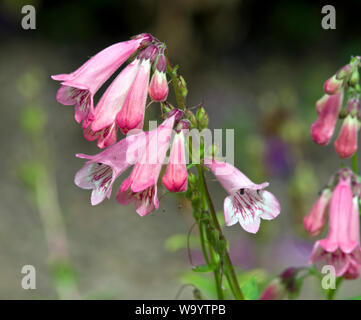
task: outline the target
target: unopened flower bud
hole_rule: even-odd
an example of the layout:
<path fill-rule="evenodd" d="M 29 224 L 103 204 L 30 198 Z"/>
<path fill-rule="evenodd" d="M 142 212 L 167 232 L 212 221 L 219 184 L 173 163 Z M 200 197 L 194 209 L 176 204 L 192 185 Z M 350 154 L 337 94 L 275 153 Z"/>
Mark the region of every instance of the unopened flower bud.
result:
<path fill-rule="evenodd" d="M 157 68 L 152 77 L 149 88 L 149 92 L 150 98 L 154 101 L 158 102 L 165 101 L 168 95 L 168 85 L 166 75 L 164 72 L 160 72 Z"/>
<path fill-rule="evenodd" d="M 335 75 L 334 75 L 325 82 L 324 87 L 324 92 L 327 94 L 332 95 L 336 93 L 341 87 L 343 83 L 343 80 L 338 80 Z"/>
<path fill-rule="evenodd" d="M 276 278 L 269 284 L 263 292 L 260 297 L 260 300 L 280 300 L 286 297 L 287 292 L 284 286 L 279 278 Z"/>
<path fill-rule="evenodd" d="M 309 214 L 305 217 L 303 222 L 305 229 L 311 236 L 315 236 L 319 234 L 322 230 L 326 222 L 327 207 L 332 195 L 332 191 L 329 189 L 324 189 Z"/>
<path fill-rule="evenodd" d="M 359 126 L 357 118 L 349 115 L 344 119 L 341 129 L 340 133 L 337 139 L 334 144 L 336 151 L 342 159 L 349 158 L 354 154 L 357 149 L 357 133 Z"/>
<path fill-rule="evenodd" d="M 349 77 L 351 74 L 353 70 L 353 66 L 351 64 L 347 64 L 339 70 L 336 74 L 337 81 L 338 80 L 342 80 Z"/>
<path fill-rule="evenodd" d="M 332 137 L 342 104 L 343 96 L 343 91 L 339 91 L 338 93 L 333 95 L 329 96 L 322 109 L 316 121 L 312 124 L 311 128 L 311 132 L 312 138 L 314 142 L 320 145 L 327 145 Z"/>
<path fill-rule="evenodd" d="M 200 107 L 197 112 L 196 114 L 196 118 L 198 123 L 198 126 L 199 130 L 202 130 L 208 127 L 208 123 L 209 121 L 208 115 L 203 107 Z"/>

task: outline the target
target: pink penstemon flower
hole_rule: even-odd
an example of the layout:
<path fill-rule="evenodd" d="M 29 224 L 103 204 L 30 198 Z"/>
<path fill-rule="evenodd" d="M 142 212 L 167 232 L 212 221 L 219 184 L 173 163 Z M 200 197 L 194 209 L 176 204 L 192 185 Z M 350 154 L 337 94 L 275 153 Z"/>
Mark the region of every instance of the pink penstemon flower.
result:
<path fill-rule="evenodd" d="M 326 97 L 320 103 L 318 107 L 316 107 L 319 112 L 317 120 L 312 124 L 311 128 L 311 132 L 312 138 L 314 142 L 320 145 L 327 145 L 332 137 L 342 104 L 343 96 L 343 92 L 342 90 L 334 94 Z"/>
<path fill-rule="evenodd" d="M 333 192 L 330 204 L 329 232 L 327 238 L 317 241 L 314 246 L 313 250 L 311 254 L 310 262 L 318 266 L 326 264 L 334 266 L 337 276 L 342 276 L 350 270 L 350 273 L 354 268 L 355 264 L 361 265 L 361 252 L 359 240 L 354 236 L 359 230 L 359 223 L 355 221 L 354 217 L 358 211 L 355 207 L 351 186 L 350 176 L 345 177 L 343 171 L 339 175 L 339 181 Z"/>
<path fill-rule="evenodd" d="M 151 132 L 147 143 L 132 171 L 130 176 L 124 180 L 117 193 L 116 199 L 120 204 L 125 205 L 135 202 L 136 212 L 141 216 L 145 216 L 153 210 L 158 208 L 159 204 L 157 196 L 157 184 L 160 172 L 168 149 L 174 123 L 177 115 L 175 114 L 169 117 L 156 129 Z"/>
<path fill-rule="evenodd" d="M 327 212 L 327 207 L 332 195 L 332 191 L 327 188 L 322 191 L 320 196 L 314 205 L 311 211 L 304 219 L 303 223 L 306 230 L 310 235 L 314 236 L 319 234 L 323 228 L 326 222 Z"/>
<path fill-rule="evenodd" d="M 336 152 L 339 154 L 340 158 L 348 158 L 352 156 L 356 152 L 357 148 L 357 137 L 360 126 L 358 118 L 360 115 L 360 101 L 356 98 L 352 98 L 348 101 L 347 108 L 347 115 L 343 122 L 339 135 L 334 144 Z"/>
<path fill-rule="evenodd" d="M 143 44 L 151 40 L 151 36 L 147 34 L 142 34 L 131 40 L 115 44 L 101 51 L 90 59 L 77 70 L 69 74 L 52 75 L 52 79 L 61 81 L 61 86 L 57 94 L 57 99 L 61 104 L 68 105 L 75 105 L 75 120 L 80 123 L 84 120 L 92 120 L 94 108 L 93 105 L 93 97 L 98 90 L 113 73 Z"/>
<path fill-rule="evenodd" d="M 230 164 L 223 162 L 219 162 L 213 159 L 205 159 L 205 164 L 213 173 L 229 195 L 224 199 L 224 212 L 226 225 L 231 226 L 238 222 L 247 232 L 256 233 L 259 229 L 261 219 L 271 220 L 277 217 L 280 212 L 280 204 L 274 195 L 268 191 L 264 190 L 269 184 L 265 182 L 261 184 L 255 184 L 241 172 Z"/>
<path fill-rule="evenodd" d="M 157 61 L 155 70 L 153 75 L 151 81 L 149 88 L 149 92 L 150 98 L 154 101 L 160 102 L 165 101 L 168 95 L 168 84 L 166 76 L 166 58 L 165 60 L 164 54 L 160 54 Z"/>
<path fill-rule="evenodd" d="M 116 121 L 121 131 L 125 134 L 130 130 L 143 127 L 143 121 L 147 96 L 151 63 L 149 59 L 145 59 L 140 63 L 139 69 L 131 87 L 122 107 L 116 117 Z"/>
<path fill-rule="evenodd" d="M 184 141 L 184 134 L 182 129 L 180 132 L 175 135 L 172 145 L 169 162 L 165 173 L 162 179 L 164 186 L 171 192 L 182 192 L 186 191 L 187 187 L 188 175 L 186 164 L 185 148 Z"/>

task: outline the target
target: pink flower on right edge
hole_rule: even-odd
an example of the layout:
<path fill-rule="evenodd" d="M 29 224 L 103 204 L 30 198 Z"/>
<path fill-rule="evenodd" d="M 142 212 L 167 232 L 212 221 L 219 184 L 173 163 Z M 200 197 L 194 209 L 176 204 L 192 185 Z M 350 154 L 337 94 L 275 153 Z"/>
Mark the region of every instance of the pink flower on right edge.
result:
<path fill-rule="evenodd" d="M 315 264 L 319 269 L 324 265 L 331 265 L 335 268 L 336 276 L 343 276 L 347 278 L 353 279 L 358 277 L 360 272 L 361 258 L 361 253 L 359 233 L 359 217 L 358 196 L 353 196 L 351 185 L 351 175 L 345 176 L 344 171 L 340 171 L 338 183 L 332 194 L 329 212 L 330 210 L 329 232 L 327 238 L 317 241 L 314 246 L 310 259 L 310 263 Z"/>
<path fill-rule="evenodd" d="M 255 184 L 247 177 L 235 167 L 225 162 L 219 162 L 213 159 L 205 159 L 205 164 L 213 173 L 229 195 L 224 201 L 224 212 L 226 225 L 231 226 L 238 222 L 248 232 L 255 233 L 259 230 L 260 224 L 260 219 L 271 220 L 275 218 L 279 215 L 281 209 L 278 201 L 274 195 L 268 191 L 264 190 L 269 184 L 265 182 L 261 184 Z"/>

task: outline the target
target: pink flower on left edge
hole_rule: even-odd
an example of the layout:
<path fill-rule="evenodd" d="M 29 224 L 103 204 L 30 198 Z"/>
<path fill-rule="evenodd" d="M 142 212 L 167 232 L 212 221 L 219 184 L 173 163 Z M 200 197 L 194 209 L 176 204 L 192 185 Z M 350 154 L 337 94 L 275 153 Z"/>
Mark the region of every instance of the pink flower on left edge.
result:
<path fill-rule="evenodd" d="M 318 267 L 325 265 L 331 265 L 335 268 L 336 276 L 348 275 L 348 277 L 357 277 L 359 272 L 359 268 L 361 264 L 361 252 L 359 236 L 359 222 L 358 197 L 353 197 L 351 186 L 350 177 L 344 177 L 340 174 L 339 182 L 333 192 L 330 204 L 330 211 L 329 232 L 327 238 L 316 242 L 311 255 L 310 262 L 314 264 Z"/>
<path fill-rule="evenodd" d="M 260 225 L 260 219 L 271 220 L 277 217 L 280 212 L 280 204 L 274 195 L 263 189 L 269 186 L 267 182 L 260 184 L 255 184 L 241 172 L 233 166 L 225 162 L 218 162 L 215 160 L 206 159 L 205 164 L 213 173 L 229 195 L 224 202 L 224 212 L 226 225 L 229 226 L 239 222 L 243 229 L 251 233 L 257 233 Z"/>
<path fill-rule="evenodd" d="M 52 79 L 61 81 L 61 86 L 57 93 L 57 99 L 61 104 L 68 105 L 75 105 L 75 118 L 78 123 L 84 120 L 92 120 L 93 112 L 94 108 L 93 103 L 93 97 L 98 90 L 111 75 L 141 46 L 142 42 L 150 40 L 150 35 L 142 34 L 132 40 L 118 43 L 108 47 L 91 58 L 77 70 L 69 74 L 52 75 Z"/>
<path fill-rule="evenodd" d="M 149 133 L 149 138 L 142 152 L 129 177 L 125 180 L 124 180 L 117 193 L 116 198 L 120 204 L 125 205 L 135 202 L 136 211 L 140 216 L 144 216 L 151 212 L 154 208 L 157 209 L 159 205 L 157 194 L 157 184 L 160 172 L 168 149 L 173 127 L 175 121 L 176 115 L 173 115 L 165 120 L 158 128 L 150 132 Z"/>

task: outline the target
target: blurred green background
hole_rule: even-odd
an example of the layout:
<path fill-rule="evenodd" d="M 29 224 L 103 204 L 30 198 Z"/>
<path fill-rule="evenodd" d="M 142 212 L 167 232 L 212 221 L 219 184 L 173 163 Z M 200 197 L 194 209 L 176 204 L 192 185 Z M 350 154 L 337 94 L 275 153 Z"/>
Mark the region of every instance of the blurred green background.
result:
<path fill-rule="evenodd" d="M 164 196 L 164 187 L 159 190 L 160 209 L 144 218 L 138 217 L 133 206 L 125 207 L 118 205 L 113 196 L 120 181 L 115 186 L 112 198 L 95 207 L 90 206 L 90 192 L 77 188 L 73 182 L 74 175 L 84 162 L 74 157 L 76 153 L 97 153 L 96 144 L 84 141 L 80 127 L 73 118 L 73 107 L 61 106 L 55 99 L 58 84 L 50 79 L 50 75 L 71 72 L 100 50 L 113 43 L 125 40 L 138 33 L 149 32 L 166 43 L 172 62 L 180 65 L 180 72 L 189 84 L 188 106 L 203 103 L 209 114 L 211 128 L 235 128 L 235 161 L 237 166 L 255 182 L 270 181 L 270 190 L 281 200 L 282 214 L 272 222 L 263 222 L 257 235 L 248 234 L 237 225 L 224 231 L 231 243 L 231 254 L 235 264 L 243 271 L 255 270 L 261 290 L 268 281 L 287 267 L 306 265 L 314 241 L 303 230 L 302 220 L 311 208 L 321 187 L 342 164 L 332 146 L 319 147 L 312 142 L 309 131 L 311 123 L 316 119 L 315 102 L 322 94 L 323 82 L 349 60 L 350 56 L 361 54 L 360 12 L 361 2 L 354 0 L 336 4 L 336 30 L 323 30 L 321 26 L 321 8 L 326 3 L 311 1 L 172 0 L 34 1 L 6 0 L 0 2 L 0 116 L 1 174 L 0 187 L 0 299 L 78 298 L 153 299 L 174 299 L 182 283 L 199 282 L 192 273 L 184 246 L 187 233 L 193 223 L 190 206 L 182 196 Z M 21 286 L 21 267 L 27 264 L 35 266 L 37 273 L 37 290 L 23 290 Z M 21 25 L 21 7 L 30 3 L 36 7 L 36 30 L 22 30 Z M 319 282 L 314 279 L 307 279 L 300 298 L 322 298 Z M 361 279 L 344 282 L 337 296 L 343 298 L 359 294 Z M 225 193 L 209 174 L 212 195 L 218 210 L 222 210 Z M 202 263 L 196 240 L 192 242 L 193 263 Z M 181 292 L 181 298 L 192 298 L 192 290 L 188 287 Z M 148 118 L 156 117 L 158 106 L 153 104 Z"/>

